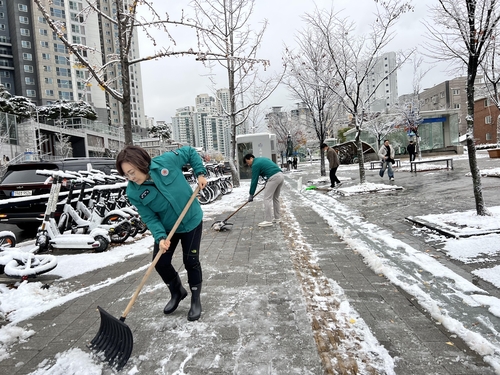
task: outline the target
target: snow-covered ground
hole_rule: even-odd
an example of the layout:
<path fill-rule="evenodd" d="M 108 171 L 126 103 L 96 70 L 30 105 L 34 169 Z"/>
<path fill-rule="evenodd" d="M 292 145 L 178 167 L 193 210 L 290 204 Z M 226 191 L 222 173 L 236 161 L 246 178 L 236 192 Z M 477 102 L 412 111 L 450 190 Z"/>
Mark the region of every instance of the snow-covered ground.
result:
<path fill-rule="evenodd" d="M 483 331 L 467 329 L 458 314 L 462 311 L 443 305 L 447 302 L 424 286 L 435 283 L 448 293 L 461 298 L 465 307 L 485 306 L 491 314 L 500 317 L 500 301 L 445 267 L 434 258 L 392 238 L 391 233 L 361 219 L 360 215 L 341 203 L 341 196 L 330 194 L 326 202 L 324 194 L 304 190 L 307 184 L 304 180 L 300 199 L 326 219 L 333 231 L 364 257 L 366 262 L 375 272 L 384 274 L 389 280 L 417 298 L 420 304 L 426 308 L 434 318 L 464 340 L 468 345 L 479 353 L 500 373 L 500 342 L 480 334 L 487 331 L 497 338 L 498 334 L 487 321 L 482 322 Z M 133 256 L 150 252 L 153 241 L 149 235 L 135 241 L 131 240 L 124 244 L 99 255 L 98 259 L 92 254 L 75 254 L 58 256 L 58 265 L 50 274 L 60 277 L 61 281 L 44 290 L 40 282 L 17 282 L 14 288 L 5 284 L 0 284 L 0 315 L 8 322 L 0 330 L 0 361 L 10 356 L 9 348 L 13 343 L 25 340 L 35 333 L 31 330 L 20 328 L 21 322 L 72 299 L 119 281 L 115 279 L 84 287 L 76 291 L 68 291 L 64 281 L 70 282 L 71 278 L 89 271 L 125 261 Z M 478 217 L 472 212 L 467 212 L 424 216 L 425 221 L 438 222 L 461 227 L 469 231 L 467 238 L 451 239 L 443 237 L 438 238 L 445 244 L 443 248 L 449 257 L 464 262 L 484 262 L 493 255 L 500 253 L 500 234 L 476 236 L 470 230 L 500 229 L 500 207 L 488 207 L 492 216 Z M 85 375 L 102 374 L 104 365 L 95 361 L 89 353 L 78 349 L 73 349 L 59 354 L 54 363 L 43 366 L 33 374 L 67 375 L 72 374 Z M 243 182 L 240 187 L 222 198 L 224 204 L 211 204 L 203 206 L 205 225 L 210 225 L 214 220 L 223 218 L 238 208 L 248 197 L 249 182 Z M 350 327 L 359 330 L 358 336 L 371 338 L 364 342 L 364 347 L 358 350 L 377 353 L 384 358 L 388 354 L 373 337 L 367 335 L 368 327 L 360 323 Z M 367 184 L 340 188 L 345 195 L 388 188 L 387 184 Z M 496 267 L 491 269 L 485 268 L 475 272 L 477 276 L 500 287 L 500 269 Z M 394 374 L 394 362 L 388 358 L 385 363 L 387 374 Z M 410 274 L 401 269 L 401 263 L 421 271 Z M 351 308 L 345 298 L 341 302 L 343 311 L 349 312 Z M 290 206 L 292 198 L 283 193 L 284 207 Z M 500 175 L 500 168 L 487 173 Z M 288 187 L 297 188 L 291 182 L 287 180 Z M 143 273 L 145 266 L 133 272 Z M 294 180 L 300 177 L 300 173 L 294 173 Z M 133 368 L 127 373 L 131 375 L 136 373 Z M 335 294 L 342 297 L 342 291 L 338 290 Z M 361 230 L 355 233 L 353 224 Z M 295 221 L 293 214 L 288 216 Z M 354 316 L 351 312 L 345 316 Z"/>

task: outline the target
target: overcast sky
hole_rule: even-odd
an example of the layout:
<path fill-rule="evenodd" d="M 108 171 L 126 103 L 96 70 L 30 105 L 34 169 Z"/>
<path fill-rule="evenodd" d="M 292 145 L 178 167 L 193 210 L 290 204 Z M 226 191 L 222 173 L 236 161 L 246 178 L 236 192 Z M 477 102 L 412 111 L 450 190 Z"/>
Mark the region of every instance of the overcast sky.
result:
<path fill-rule="evenodd" d="M 343 10 L 343 14 L 355 21 L 362 33 L 363 27 L 373 20 L 374 0 L 318 0 L 314 2 L 310 0 L 256 0 L 256 5 L 252 20 L 256 30 L 260 27 L 260 22 L 266 18 L 269 23 L 258 57 L 270 60 L 272 70 L 277 71 L 281 70 L 281 61 L 283 45 L 294 47 L 294 41 L 297 34 L 305 25 L 301 18 L 306 12 L 312 13 L 316 6 L 321 9 L 329 9 L 332 5 L 336 11 Z M 209 71 L 199 62 L 195 61 L 193 56 L 166 58 L 156 61 L 149 61 L 142 64 L 143 95 L 145 100 L 145 115 L 170 123 L 178 108 L 194 105 L 195 97 L 199 94 L 213 94 L 213 89 L 208 77 Z M 425 29 L 421 22 L 428 16 L 428 5 L 437 3 L 433 0 L 414 0 L 415 11 L 402 16 L 396 30 L 396 35 L 389 49 L 395 51 L 416 47 L 424 41 Z M 155 8 L 159 14 L 168 12 L 171 19 L 179 19 L 183 8 L 187 14 L 193 15 L 189 0 L 178 0 L 174 2 L 155 2 Z M 287 110 L 292 109 L 296 102 L 284 87 L 279 87 L 265 103 L 265 107 L 280 106 Z M 430 87 L 452 77 L 446 70 L 448 66 L 441 64 L 432 69 L 423 79 L 422 88 Z M 196 49 L 196 40 L 193 32 L 177 26 L 172 32 L 177 44 L 174 50 L 180 50 L 185 45 Z M 411 92 L 412 68 L 410 64 L 398 71 L 399 95 Z M 154 49 L 151 42 L 140 32 L 140 48 L 141 56 L 152 53 Z M 219 73 L 216 77 L 218 83 L 216 88 L 227 88 L 227 76 Z M 157 38 L 158 45 L 171 46 L 165 36 Z"/>

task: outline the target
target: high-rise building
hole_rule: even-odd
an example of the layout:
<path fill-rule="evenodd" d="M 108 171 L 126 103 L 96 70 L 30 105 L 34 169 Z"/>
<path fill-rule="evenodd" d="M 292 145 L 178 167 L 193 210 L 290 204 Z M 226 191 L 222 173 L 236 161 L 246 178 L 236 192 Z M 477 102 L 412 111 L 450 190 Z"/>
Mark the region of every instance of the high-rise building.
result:
<path fill-rule="evenodd" d="M 377 58 L 376 62 L 368 76 L 365 87 L 367 95 L 371 95 L 371 100 L 369 100 L 370 107 L 370 111 L 375 112 L 385 112 L 392 106 L 398 102 L 397 64 L 396 56 L 396 52 L 388 52 Z"/>
<path fill-rule="evenodd" d="M 0 0 L 0 80 L 11 94 L 27 97 L 39 106 L 53 103 L 57 100 L 73 101 L 82 100 L 92 104 L 98 113 L 99 121 L 116 126 L 123 125 L 123 115 L 120 104 L 103 90 L 92 80 L 88 81 L 89 73 L 69 51 L 50 28 L 42 14 L 32 0 Z M 84 16 L 80 13 L 86 4 L 83 0 L 54 0 L 46 2 L 45 9 L 54 21 L 65 23 L 65 37 L 73 43 L 88 46 L 92 49 L 83 53 L 92 66 L 101 66 L 110 60 L 114 54 L 118 53 L 118 31 L 114 24 L 104 17 L 100 17 L 94 12 L 88 12 Z M 145 126 L 140 65 L 131 65 L 130 77 L 131 81 L 132 129 Z M 113 84 L 115 89 L 121 91 L 120 68 L 118 64 L 109 64 L 105 71 L 108 81 L 116 79 Z M 100 10 L 110 18 L 116 17 L 116 2 L 109 0 L 100 3 Z M 133 35 L 130 59 L 137 57 L 139 53 L 137 34 Z"/>
<path fill-rule="evenodd" d="M 221 89 L 216 91 L 216 98 L 206 94 L 200 94 L 195 99 L 195 107 L 190 106 L 177 109 L 176 115 L 172 119 L 172 137 L 174 141 L 193 146 L 202 148 L 208 152 L 219 152 L 226 156 L 230 156 L 231 134 L 228 112 L 229 104 L 229 89 Z"/>

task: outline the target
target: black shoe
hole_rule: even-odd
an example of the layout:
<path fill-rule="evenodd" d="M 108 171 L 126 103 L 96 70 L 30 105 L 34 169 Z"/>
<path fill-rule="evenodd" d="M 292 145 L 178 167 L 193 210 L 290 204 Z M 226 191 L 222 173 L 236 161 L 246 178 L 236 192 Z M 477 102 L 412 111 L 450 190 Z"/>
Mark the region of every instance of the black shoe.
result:
<path fill-rule="evenodd" d="M 190 321 L 194 321 L 199 319 L 201 315 L 202 310 L 200 298 L 202 284 L 200 283 L 201 284 L 190 286 L 190 288 L 192 293 L 191 302 L 191 307 L 188 313 L 188 320 Z"/>
<path fill-rule="evenodd" d="M 181 300 L 182 300 L 187 296 L 187 292 L 182 285 L 179 275 L 177 274 L 175 278 L 170 282 L 167 285 L 170 291 L 171 295 L 171 299 L 167 304 L 164 309 L 164 314 L 170 314 L 176 310 Z"/>

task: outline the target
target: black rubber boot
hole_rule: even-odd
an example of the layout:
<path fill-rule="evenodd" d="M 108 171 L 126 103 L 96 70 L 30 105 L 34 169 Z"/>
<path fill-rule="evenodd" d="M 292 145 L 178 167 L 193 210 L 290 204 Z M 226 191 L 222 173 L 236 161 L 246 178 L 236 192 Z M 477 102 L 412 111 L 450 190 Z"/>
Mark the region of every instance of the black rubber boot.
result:
<path fill-rule="evenodd" d="M 202 284 L 201 283 L 199 284 L 190 286 L 191 292 L 192 292 L 191 301 L 191 307 L 188 313 L 188 320 L 190 321 L 194 321 L 199 319 L 201 315 L 202 310 L 200 298 L 201 288 Z"/>
<path fill-rule="evenodd" d="M 177 273 L 176 277 L 167 284 L 171 294 L 171 299 L 167 304 L 164 309 L 164 314 L 170 314 L 176 310 L 181 300 L 182 300 L 187 296 L 187 292 L 182 285 L 179 275 Z"/>

